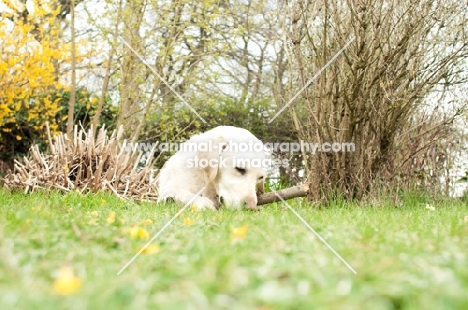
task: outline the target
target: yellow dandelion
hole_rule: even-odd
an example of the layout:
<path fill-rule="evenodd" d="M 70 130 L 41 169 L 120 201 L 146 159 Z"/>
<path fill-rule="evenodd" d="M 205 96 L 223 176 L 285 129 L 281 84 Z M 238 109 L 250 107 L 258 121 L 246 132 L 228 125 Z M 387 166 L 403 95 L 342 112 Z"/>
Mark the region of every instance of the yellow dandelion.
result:
<path fill-rule="evenodd" d="M 184 225 L 188 226 L 192 226 L 194 224 L 194 220 L 191 219 L 187 217 L 185 217 L 184 220 Z"/>
<path fill-rule="evenodd" d="M 99 212 L 97 211 L 93 211 L 89 213 L 92 214 L 90 215 L 97 217 L 99 216 Z"/>
<path fill-rule="evenodd" d="M 106 220 L 108 224 L 111 224 L 115 222 L 115 220 L 116 212 L 114 211 L 110 211 Z"/>
<path fill-rule="evenodd" d="M 153 221 L 149 219 L 147 219 L 143 221 L 142 220 L 141 225 L 149 225 L 153 224 Z"/>
<path fill-rule="evenodd" d="M 72 294 L 76 292 L 81 288 L 82 284 L 82 280 L 74 275 L 73 271 L 71 267 L 62 267 L 59 271 L 58 275 L 56 279 L 53 284 L 54 291 L 60 295 L 68 295 Z"/>
<path fill-rule="evenodd" d="M 197 212 L 198 211 L 198 207 L 196 205 L 192 205 L 191 208 L 191 212 Z"/>
<path fill-rule="evenodd" d="M 231 241 L 233 242 L 239 240 L 243 240 L 247 237 L 246 236 L 248 230 L 248 226 L 247 224 L 240 227 L 234 228 L 231 237 Z"/>
<path fill-rule="evenodd" d="M 140 253 L 145 254 L 152 254 L 160 252 L 161 249 L 159 245 L 157 244 L 153 244 L 153 243 L 149 245 Z M 142 247 L 141 247 L 137 250 L 140 251 Z"/>
<path fill-rule="evenodd" d="M 16 135 L 16 138 L 18 141 L 23 139 L 22 138 L 22 137 L 18 135 Z"/>
<path fill-rule="evenodd" d="M 143 239 L 148 239 L 149 237 L 149 233 L 144 229 L 138 226 L 133 226 L 128 229 L 128 232 L 133 239 L 138 239 L 136 238 Z"/>

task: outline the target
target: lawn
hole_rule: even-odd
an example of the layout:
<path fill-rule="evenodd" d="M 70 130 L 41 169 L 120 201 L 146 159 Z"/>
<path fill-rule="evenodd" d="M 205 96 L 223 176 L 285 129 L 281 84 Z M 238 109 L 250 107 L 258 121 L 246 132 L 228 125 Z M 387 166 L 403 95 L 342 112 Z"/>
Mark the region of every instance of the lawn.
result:
<path fill-rule="evenodd" d="M 292 309 L 468 309 L 468 217 L 468 209 L 462 201 L 448 200 L 435 201 L 429 198 L 407 195 L 402 197 L 398 207 L 388 201 L 362 206 L 340 200 L 329 207 L 317 210 L 299 199 L 290 201 L 291 206 L 357 271 L 356 275 L 287 208 L 280 204 L 265 205 L 260 212 L 223 210 L 198 212 L 188 208 L 139 256 L 118 275 L 119 271 L 181 208 L 173 204 L 160 205 L 144 203 L 125 202 L 106 194 L 89 195 L 49 193 L 21 194 L 0 190 L 0 309 Z"/>

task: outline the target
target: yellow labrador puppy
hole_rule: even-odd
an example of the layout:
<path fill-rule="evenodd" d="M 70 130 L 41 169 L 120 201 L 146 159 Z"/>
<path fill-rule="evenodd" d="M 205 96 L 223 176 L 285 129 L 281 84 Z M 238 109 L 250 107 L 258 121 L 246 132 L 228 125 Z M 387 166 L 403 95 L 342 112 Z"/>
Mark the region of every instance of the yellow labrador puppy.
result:
<path fill-rule="evenodd" d="M 222 205 L 235 208 L 245 207 L 251 209 L 257 209 L 257 193 L 263 193 L 263 186 L 269 164 L 268 154 L 262 142 L 246 129 L 229 126 L 219 126 L 204 133 L 194 136 L 189 140 L 180 145 L 179 149 L 165 164 L 159 173 L 159 201 L 164 201 L 170 197 L 178 203 L 185 204 L 192 200 L 192 204 L 199 209 L 217 209 Z"/>

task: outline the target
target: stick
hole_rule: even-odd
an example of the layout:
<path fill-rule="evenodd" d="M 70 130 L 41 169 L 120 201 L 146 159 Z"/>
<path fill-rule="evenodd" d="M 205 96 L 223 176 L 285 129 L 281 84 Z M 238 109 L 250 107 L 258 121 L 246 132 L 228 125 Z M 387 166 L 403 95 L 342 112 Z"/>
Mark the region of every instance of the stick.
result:
<path fill-rule="evenodd" d="M 293 187 L 281 190 L 276 192 L 270 192 L 262 194 L 258 197 L 257 206 L 262 205 L 278 201 L 281 200 L 275 195 L 277 194 L 283 198 L 285 200 L 292 198 L 299 197 L 303 197 L 307 196 L 309 189 L 309 185 L 307 184 L 301 184 L 303 185 L 298 185 Z"/>

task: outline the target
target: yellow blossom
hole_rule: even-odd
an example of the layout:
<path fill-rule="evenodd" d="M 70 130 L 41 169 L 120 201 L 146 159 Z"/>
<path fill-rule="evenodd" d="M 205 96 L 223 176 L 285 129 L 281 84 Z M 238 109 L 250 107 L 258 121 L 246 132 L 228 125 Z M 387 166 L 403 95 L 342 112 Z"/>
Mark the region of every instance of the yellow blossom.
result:
<path fill-rule="evenodd" d="M 192 226 L 194 224 L 194 220 L 191 219 L 187 217 L 185 217 L 184 220 L 184 225 L 188 226 Z"/>
<path fill-rule="evenodd" d="M 150 225 L 154 222 L 152 220 L 148 219 L 147 219 L 143 221 L 142 220 L 141 225 Z"/>
<path fill-rule="evenodd" d="M 140 253 L 145 254 L 152 254 L 160 252 L 161 249 L 159 245 L 155 244 L 151 243 L 153 244 L 150 244 Z M 139 251 L 141 250 L 141 246 L 138 250 Z"/>
<path fill-rule="evenodd" d="M 97 211 L 93 211 L 89 213 L 92 214 L 90 215 L 97 217 L 99 216 L 99 212 Z"/>
<path fill-rule="evenodd" d="M 53 284 L 54 291 L 60 295 L 68 295 L 72 294 L 76 292 L 81 288 L 82 284 L 82 280 L 74 275 L 73 271 L 71 267 L 62 267 L 59 271 L 58 275 L 56 279 Z"/>
<path fill-rule="evenodd" d="M 196 205 L 192 205 L 191 208 L 191 212 L 197 212 L 198 211 L 198 207 Z"/>
<path fill-rule="evenodd" d="M 24 9 L 12 4 L 21 2 L 8 0 L 1 3 L 6 3 L 11 12 L 7 14 L 2 11 L 0 21 L 0 33 L 3 57 L 0 57 L 0 87 L 2 91 L 0 109 L 0 127 L 9 126 L 0 130 L 0 140 L 5 132 L 20 131 L 24 128 L 38 129 L 43 127 L 48 121 L 53 134 L 58 131 L 57 118 L 62 107 L 59 101 L 52 101 L 51 94 L 56 94 L 58 88 L 56 78 L 61 72 L 56 70 L 54 63 L 56 61 L 67 63 L 71 60 L 70 46 L 65 44 L 57 44 L 61 39 L 63 32 L 60 23 L 51 23 L 50 20 L 56 20 L 60 10 L 45 9 L 43 1 L 28 1 L 28 10 L 35 13 L 23 19 L 21 15 Z M 78 60 L 85 55 L 82 48 L 77 48 L 77 56 Z M 10 19 L 14 22 L 6 28 L 4 19 Z M 22 100 L 27 98 L 34 98 L 34 105 Z M 38 41 L 36 35 L 31 35 L 33 30 L 42 38 Z M 19 141 L 25 138 L 18 135 L 13 138 Z M 23 125 L 23 119 L 27 120 L 27 124 Z M 83 45 L 78 42 L 80 47 Z"/>
<path fill-rule="evenodd" d="M 143 239 L 148 239 L 149 237 L 149 233 L 144 229 L 138 226 L 133 226 L 128 229 L 128 232 L 133 239 L 138 239 L 136 238 Z"/>
<path fill-rule="evenodd" d="M 110 211 L 106 220 L 108 224 L 111 224 L 115 222 L 115 218 L 116 214 L 115 211 Z"/>
<path fill-rule="evenodd" d="M 231 237 L 231 241 L 233 242 L 239 240 L 243 240 L 246 238 L 246 234 L 248 230 L 248 226 L 247 224 L 240 227 L 234 228 Z"/>

